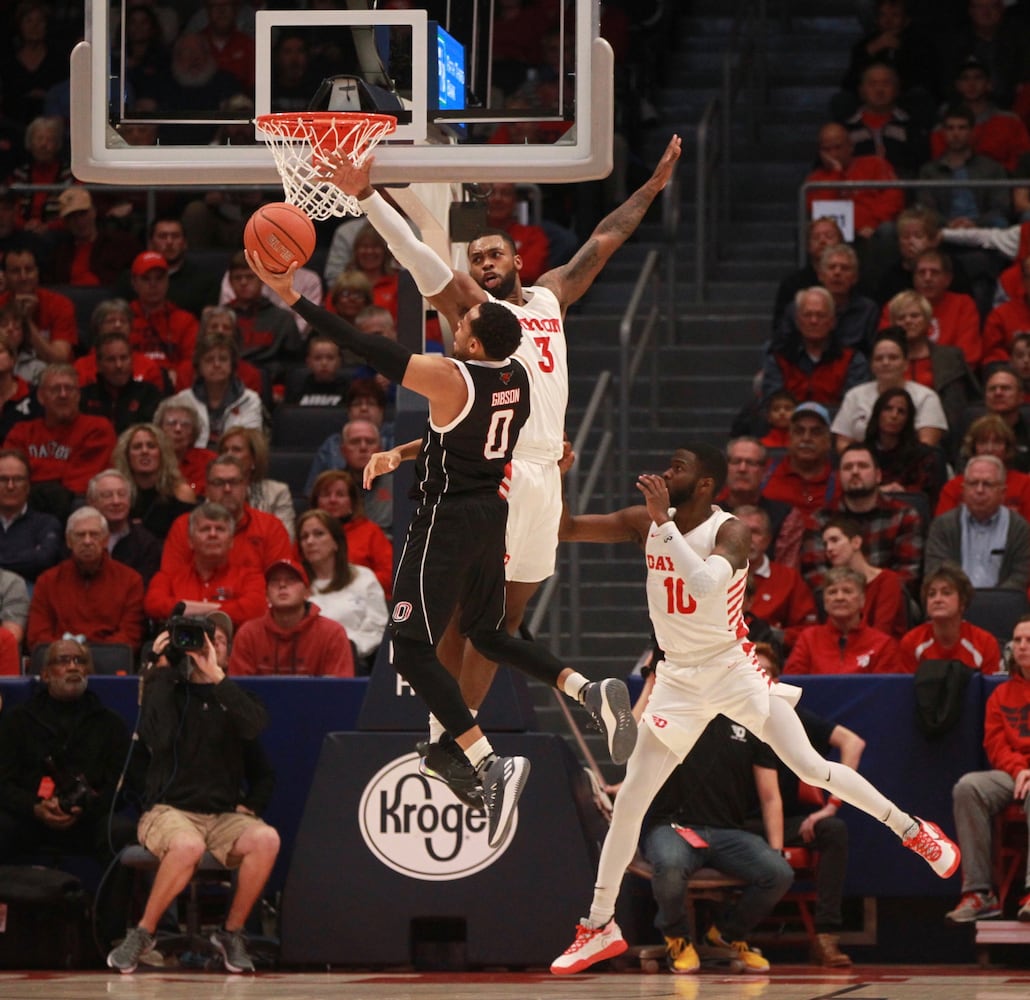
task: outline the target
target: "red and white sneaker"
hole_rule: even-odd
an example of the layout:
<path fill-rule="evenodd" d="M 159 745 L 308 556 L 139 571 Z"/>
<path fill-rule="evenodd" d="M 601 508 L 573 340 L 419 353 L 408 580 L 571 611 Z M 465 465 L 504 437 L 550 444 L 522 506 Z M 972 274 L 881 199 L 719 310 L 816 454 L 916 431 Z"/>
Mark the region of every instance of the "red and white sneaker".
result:
<path fill-rule="evenodd" d="M 934 823 L 913 816 L 918 824 L 918 831 L 911 837 L 903 841 L 903 846 L 922 856 L 940 878 L 947 878 L 954 874 L 961 862 L 961 854 L 957 845 Z"/>
<path fill-rule="evenodd" d="M 621 934 L 620 929 L 612 918 L 603 928 L 590 928 L 581 923 L 577 925 L 575 940 L 550 966 L 550 971 L 556 975 L 569 975 L 581 972 L 597 962 L 618 956 L 626 951 L 628 946 Z"/>

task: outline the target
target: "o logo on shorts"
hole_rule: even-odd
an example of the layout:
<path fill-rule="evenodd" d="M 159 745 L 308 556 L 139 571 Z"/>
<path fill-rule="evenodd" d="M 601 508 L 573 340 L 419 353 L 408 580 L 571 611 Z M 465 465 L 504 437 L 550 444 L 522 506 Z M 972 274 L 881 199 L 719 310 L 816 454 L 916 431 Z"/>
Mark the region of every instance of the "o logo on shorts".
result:
<path fill-rule="evenodd" d="M 669 724 L 665 718 L 652 714 L 652 721 L 656 728 L 664 728 Z"/>
<path fill-rule="evenodd" d="M 409 602 L 399 602 L 394 609 L 392 617 L 393 621 L 398 622 L 404 622 L 410 617 L 413 609 Z"/>

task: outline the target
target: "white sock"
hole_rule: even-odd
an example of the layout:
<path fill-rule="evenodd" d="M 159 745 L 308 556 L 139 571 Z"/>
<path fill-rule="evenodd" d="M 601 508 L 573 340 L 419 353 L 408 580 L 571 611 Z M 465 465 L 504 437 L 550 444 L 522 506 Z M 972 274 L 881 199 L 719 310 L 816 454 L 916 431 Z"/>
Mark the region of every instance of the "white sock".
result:
<path fill-rule="evenodd" d="M 589 679 L 577 672 L 572 672 L 565 680 L 562 686 L 564 693 L 576 701 L 581 701 L 581 696 L 586 686 L 590 683 Z"/>
<path fill-rule="evenodd" d="M 489 741 L 485 736 L 480 736 L 471 746 L 464 750 L 466 756 L 473 767 L 477 769 L 483 761 L 494 753 L 493 749 Z"/>
<path fill-rule="evenodd" d="M 429 738 L 430 742 L 435 743 L 439 742 L 446 731 L 444 727 L 434 715 L 429 714 Z"/>
<path fill-rule="evenodd" d="M 611 914 L 604 915 L 597 912 L 591 907 L 590 915 L 586 920 L 582 921 L 582 925 L 591 929 L 602 929 L 613 919 Z"/>

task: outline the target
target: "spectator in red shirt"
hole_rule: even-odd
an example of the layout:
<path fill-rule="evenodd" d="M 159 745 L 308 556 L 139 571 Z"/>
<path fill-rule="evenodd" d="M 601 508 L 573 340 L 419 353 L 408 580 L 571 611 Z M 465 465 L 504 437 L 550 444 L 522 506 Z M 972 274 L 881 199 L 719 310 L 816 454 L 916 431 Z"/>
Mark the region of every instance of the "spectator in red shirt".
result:
<path fill-rule="evenodd" d="M 815 286 L 797 293 L 792 317 L 789 309 L 783 318 L 787 330 L 782 341 L 773 341 L 765 356 L 762 373 L 762 395 L 766 400 L 772 393 L 782 390 L 790 392 L 796 399 L 819 403 L 834 409 L 839 407 L 846 392 L 855 386 L 870 380 L 871 376 L 865 356 L 853 346 L 845 346 L 836 339 L 836 307 L 832 294 L 823 287 Z"/>
<path fill-rule="evenodd" d="M 767 553 L 772 538 L 769 515 L 758 506 L 744 505 L 733 510 L 734 515 L 749 527 L 751 534 L 751 549 L 749 555 L 749 573 L 753 587 L 750 612 L 769 624 L 776 642 L 789 649 L 804 628 L 818 622 L 818 615 L 815 601 L 811 591 L 797 570 L 770 560 Z"/>
<path fill-rule="evenodd" d="M 957 564 L 945 562 L 924 577 L 921 593 L 927 620 L 907 632 L 899 642 L 902 665 L 906 672 L 913 673 L 922 660 L 945 660 L 958 659 L 972 669 L 988 674 L 998 673 L 1000 666 L 999 644 L 991 633 L 965 620 L 963 616 L 973 597 L 974 589 L 968 577 Z"/>
<path fill-rule="evenodd" d="M 199 324 L 197 318 L 168 299 L 169 279 L 169 266 L 164 256 L 154 251 L 145 251 L 134 259 L 131 270 L 131 282 L 136 296 L 130 303 L 133 312 L 132 339 L 133 348 L 156 360 L 174 365 L 192 357 Z"/>
<path fill-rule="evenodd" d="M 62 520 L 67 516 L 74 498 L 84 496 L 89 479 L 108 466 L 116 440 L 112 424 L 104 418 L 82 414 L 79 409 L 80 391 L 77 373 L 70 364 L 51 364 L 42 373 L 37 395 L 45 413 L 42 417 L 20 422 L 11 429 L 5 442 L 6 447 L 20 449 L 28 456 L 33 484 L 34 506 L 51 511 Z"/>
<path fill-rule="evenodd" d="M 790 439 L 786 456 L 771 470 L 761 491 L 767 499 L 785 502 L 805 512 L 811 512 L 829 505 L 836 493 L 837 481 L 830 462 L 831 447 L 830 418 L 826 408 L 819 403 L 807 401 L 796 406 L 791 418 Z"/>
<path fill-rule="evenodd" d="M 1014 172 L 1020 156 L 1030 150 L 1030 139 L 1026 127 L 1015 113 L 1001 110 L 991 100 L 992 85 L 987 66 L 974 55 L 969 55 L 960 66 L 955 82 L 955 88 L 960 98 L 974 113 L 973 148 L 977 154 L 991 158 L 1005 168 L 1010 174 Z M 938 126 L 931 134 L 931 155 L 935 160 L 943 154 L 947 144 L 943 126 Z"/>
<path fill-rule="evenodd" d="M 230 675 L 291 675 L 353 677 L 355 673 L 351 644 L 345 628 L 337 622 L 323 616 L 317 606 L 310 601 L 310 584 L 304 567 L 291 559 L 277 561 L 268 567 L 265 574 L 268 609 L 264 616 L 245 623 L 237 633 L 230 658 L 228 671 Z"/>
<path fill-rule="evenodd" d="M 238 0 L 206 0 L 208 23 L 199 33 L 208 42 L 218 67 L 236 78 L 244 90 L 253 90 L 255 81 L 255 47 L 253 38 L 238 29 L 236 23 L 239 6 Z"/>
<path fill-rule="evenodd" d="M 274 561 L 291 557 L 293 551 L 291 541 L 283 524 L 276 516 L 252 508 L 246 501 L 250 487 L 250 474 L 243 462 L 231 455 L 219 455 L 209 464 L 206 475 L 204 495 L 207 500 L 226 508 L 234 518 L 234 527 L 231 562 L 235 566 L 252 566 L 261 572 Z M 170 569 L 188 564 L 190 559 L 188 515 L 183 515 L 174 522 L 166 539 L 162 559 L 162 569 Z"/>
<path fill-rule="evenodd" d="M 38 262 L 34 251 L 27 247 L 10 247 L 4 258 L 4 275 L 7 289 L 0 295 L 0 308 L 10 303 L 17 308 L 28 331 L 28 346 L 37 358 L 47 363 L 69 362 L 78 339 L 74 305 L 68 297 L 40 286 Z"/>
<path fill-rule="evenodd" d="M 327 470 L 317 477 L 312 488 L 309 503 L 309 508 L 321 510 L 340 521 L 347 540 L 348 558 L 351 563 L 367 567 L 373 571 L 382 587 L 387 600 L 392 597 L 393 547 L 382 528 L 365 516 L 363 497 L 354 475 L 348 470 Z"/>
<path fill-rule="evenodd" d="M 831 568 L 845 566 L 861 574 L 865 582 L 865 594 L 861 622 L 898 639 L 904 634 L 908 626 L 908 605 L 901 577 L 891 569 L 876 567 L 869 563 L 862 552 L 863 540 L 861 526 L 853 519 L 840 515 L 834 515 L 821 531 L 827 562 Z"/>
<path fill-rule="evenodd" d="M 993 362 L 1007 363 L 1011 361 L 1012 342 L 1017 333 L 1030 330 L 1030 257 L 1026 257 L 1019 264 L 1023 280 L 1023 289 L 1021 294 L 1000 304 L 989 313 L 984 323 L 983 334 L 983 362 L 985 366 Z"/>
<path fill-rule="evenodd" d="M 972 296 L 950 292 L 953 275 L 953 266 L 950 256 L 938 250 L 926 250 L 916 260 L 913 281 L 914 290 L 929 302 L 933 313 L 928 336 L 931 343 L 957 346 L 961 349 L 971 369 L 979 369 L 983 354 L 979 314 Z M 890 302 L 881 312 L 880 329 L 892 325 Z"/>
<path fill-rule="evenodd" d="M 71 556 L 39 576 L 35 584 L 30 606 L 27 633 L 27 645 L 29 649 L 58 640 L 67 632 L 83 635 L 88 643 L 103 644 L 125 643 L 138 653 L 143 634 L 143 582 L 138 572 L 110 557 L 107 550 L 109 531 L 103 516 L 94 507 L 84 506 L 73 512 L 68 519 L 65 537 Z"/>
<path fill-rule="evenodd" d="M 237 629 L 245 622 L 262 614 L 266 606 L 264 582 L 260 571 L 252 565 L 232 566 L 229 553 L 233 547 L 234 516 L 220 504 L 208 501 L 202 504 L 188 515 L 187 540 L 188 559 L 164 566 L 155 576 L 147 589 L 144 600 L 145 613 L 153 619 L 166 620 L 180 601 L 185 603 L 184 613 L 188 615 L 204 615 L 217 610 L 225 612 Z"/>
<path fill-rule="evenodd" d="M 201 430 L 201 420 L 196 407 L 180 398 L 177 402 L 170 399 L 163 400 L 155 413 L 154 422 L 169 439 L 183 479 L 196 494 L 202 493 L 207 466 L 217 455 L 213 450 L 195 447 Z"/>
<path fill-rule="evenodd" d="M 137 240 L 130 234 L 116 230 L 100 229 L 97 224 L 97 212 L 89 191 L 82 186 L 74 185 L 65 189 L 58 198 L 59 213 L 64 229 L 57 231 L 53 260 L 54 277 L 57 283 L 78 286 L 111 286 L 131 263 L 140 250 Z"/>
<path fill-rule="evenodd" d="M 823 598 L 828 621 L 824 624 L 811 626 L 801 633 L 785 666 L 784 673 L 824 674 L 891 673 L 901 672 L 897 643 L 889 635 L 862 623 L 865 583 L 861 573 L 841 565 L 827 572 Z"/>
<path fill-rule="evenodd" d="M 94 350 L 77 359 L 74 364 L 80 378 L 80 386 L 85 387 L 97 381 L 97 361 L 96 348 L 101 338 L 109 334 L 122 334 L 130 347 L 131 373 L 132 382 L 148 382 L 163 396 L 170 391 L 172 382 L 159 363 L 136 351 L 131 351 L 131 335 L 133 314 L 128 302 L 123 299 L 109 299 L 98 303 L 91 314 L 89 333 Z"/>
<path fill-rule="evenodd" d="M 896 172 L 887 161 L 877 156 L 855 156 L 847 129 L 841 125 L 833 123 L 822 126 L 819 133 L 819 154 L 821 166 L 807 176 L 806 181 L 887 181 L 896 179 Z M 904 196 L 898 188 L 842 189 L 825 188 L 808 191 L 808 209 L 811 216 L 814 200 L 848 200 L 854 202 L 854 223 L 856 236 L 866 240 L 872 238 L 882 226 L 893 222 L 904 207 Z"/>
<path fill-rule="evenodd" d="M 394 261 L 385 240 L 369 223 L 355 237 L 352 259 L 344 270 L 360 272 L 371 283 L 373 304 L 389 310 L 394 320 L 397 320 L 397 300 L 398 276 Z"/>

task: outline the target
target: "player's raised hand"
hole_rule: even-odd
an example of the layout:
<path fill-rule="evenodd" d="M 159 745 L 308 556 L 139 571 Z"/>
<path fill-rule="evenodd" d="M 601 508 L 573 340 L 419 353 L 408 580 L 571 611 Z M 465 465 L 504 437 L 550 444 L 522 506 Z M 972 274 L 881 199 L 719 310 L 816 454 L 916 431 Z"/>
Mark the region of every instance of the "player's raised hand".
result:
<path fill-rule="evenodd" d="M 292 261 L 285 272 L 280 273 L 271 271 L 266 267 L 257 254 L 245 249 L 244 251 L 249 267 L 260 278 L 262 282 L 275 292 L 287 303 L 291 305 L 300 298 L 294 287 L 293 282 L 294 275 L 300 265 L 298 261 Z"/>
<path fill-rule="evenodd" d="M 662 524 L 671 519 L 668 513 L 669 505 L 669 494 L 668 487 L 663 476 L 656 474 L 645 474 L 639 476 L 636 487 L 643 494 L 649 515 L 656 524 Z"/>
<path fill-rule="evenodd" d="M 332 183 L 346 193 L 360 199 L 366 198 L 372 194 L 370 174 L 375 158 L 370 154 L 355 163 L 347 153 L 340 150 L 336 150 L 320 158 L 318 162 L 318 177 Z"/>
<path fill-rule="evenodd" d="M 675 133 L 670 140 L 652 176 L 652 180 L 657 184 L 659 190 L 663 189 L 671 178 L 673 171 L 681 153 L 681 137 Z"/>

